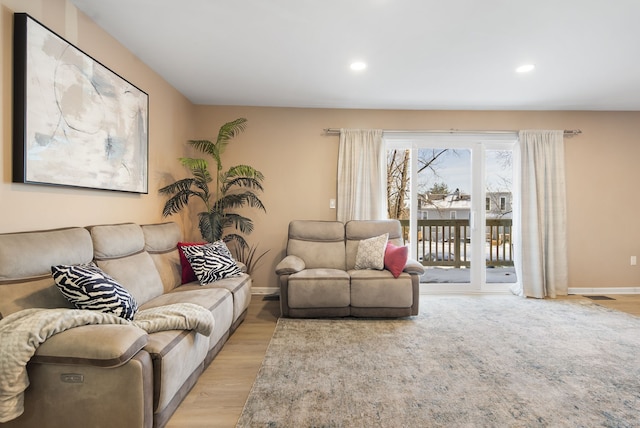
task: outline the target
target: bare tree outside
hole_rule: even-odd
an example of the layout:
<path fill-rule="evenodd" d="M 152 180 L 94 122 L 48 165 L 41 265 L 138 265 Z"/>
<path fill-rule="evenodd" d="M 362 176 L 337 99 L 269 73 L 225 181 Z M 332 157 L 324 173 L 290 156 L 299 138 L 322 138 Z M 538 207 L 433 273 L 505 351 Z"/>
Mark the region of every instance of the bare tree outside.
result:
<path fill-rule="evenodd" d="M 409 209 L 405 202 L 407 198 L 409 189 L 410 175 L 409 171 L 410 165 L 410 150 L 390 150 L 387 154 L 387 190 L 388 212 L 388 218 L 393 219 L 409 219 Z"/>
<path fill-rule="evenodd" d="M 491 164 L 488 170 L 488 177 L 486 187 L 486 194 L 490 204 L 487 208 L 487 214 L 494 218 L 503 218 L 512 213 L 511 200 L 513 182 L 512 177 L 513 152 L 510 150 L 492 150 L 487 153 L 488 158 L 486 162 Z"/>
<path fill-rule="evenodd" d="M 388 218 L 404 220 L 409 218 L 409 206 L 408 201 L 410 181 L 410 150 L 406 149 L 394 149 L 387 152 L 387 186 Z M 438 171 L 440 164 L 439 160 L 446 152 L 450 151 L 455 152 L 455 150 L 447 149 L 431 149 L 427 150 L 419 150 L 418 167 L 417 174 L 428 169 L 433 173 L 434 177 L 439 178 Z M 420 182 L 418 185 L 418 193 L 424 193 L 429 191 L 430 187 L 437 183 Z"/>

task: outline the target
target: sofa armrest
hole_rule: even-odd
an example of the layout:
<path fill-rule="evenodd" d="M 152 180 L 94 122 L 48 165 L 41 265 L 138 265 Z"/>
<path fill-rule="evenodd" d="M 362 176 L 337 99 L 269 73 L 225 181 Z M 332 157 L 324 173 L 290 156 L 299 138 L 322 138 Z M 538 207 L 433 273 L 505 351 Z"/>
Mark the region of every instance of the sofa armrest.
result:
<path fill-rule="evenodd" d="M 29 361 L 37 363 L 58 364 L 79 364 L 110 368 L 120 366 L 126 363 L 146 345 L 148 340 L 148 334 L 138 327 L 126 325 L 87 325 L 70 329 L 52 336 L 39 346 L 35 354 Z"/>
<path fill-rule="evenodd" d="M 412 259 L 408 259 L 403 270 L 403 272 L 408 272 L 406 273 L 413 274 L 422 275 L 424 272 L 424 266 L 420 263 L 417 261 Z"/>
<path fill-rule="evenodd" d="M 300 258 L 296 256 L 292 255 L 287 255 L 276 267 L 276 274 L 280 275 L 284 275 L 296 273 L 304 270 L 306 266 L 304 261 Z"/>

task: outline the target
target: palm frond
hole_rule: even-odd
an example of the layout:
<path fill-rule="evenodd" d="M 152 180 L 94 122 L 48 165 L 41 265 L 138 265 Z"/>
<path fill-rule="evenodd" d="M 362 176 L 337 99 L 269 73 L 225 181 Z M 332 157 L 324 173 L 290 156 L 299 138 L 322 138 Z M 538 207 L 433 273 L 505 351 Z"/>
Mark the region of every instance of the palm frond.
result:
<path fill-rule="evenodd" d="M 188 140 L 188 144 L 195 148 L 196 149 L 202 152 L 213 156 L 214 153 L 216 149 L 215 148 L 215 143 L 209 140 Z"/>
<path fill-rule="evenodd" d="M 187 168 L 191 171 L 208 170 L 208 163 L 205 159 L 199 158 L 190 158 L 182 157 L 178 159 L 182 165 Z"/>
<path fill-rule="evenodd" d="M 234 178 L 225 180 L 223 185 L 221 189 L 222 193 L 227 193 L 230 189 L 234 187 L 249 188 L 257 190 L 262 191 L 264 190 L 262 184 L 254 178 L 248 177 L 238 177 Z"/>
<path fill-rule="evenodd" d="M 165 187 L 169 188 L 172 186 L 179 185 L 173 192 L 169 191 L 168 193 L 173 193 L 186 190 L 185 188 L 193 186 L 197 187 L 201 191 L 193 191 L 202 200 L 208 208 L 210 196 L 209 191 L 209 183 L 213 180 L 208 170 L 208 164 L 206 160 L 198 158 L 179 158 L 180 163 L 190 170 L 194 178 L 191 178 L 180 180 L 172 185 Z M 166 188 L 160 189 L 160 193 L 167 193 L 162 191 Z"/>
<path fill-rule="evenodd" d="M 212 177 L 208 170 L 206 169 L 197 169 L 192 171 L 192 173 L 197 181 L 205 185 L 207 185 L 212 181 Z"/>
<path fill-rule="evenodd" d="M 193 184 L 202 189 L 204 193 L 208 194 L 208 185 L 212 180 L 211 174 L 208 170 L 208 164 L 206 160 L 197 158 L 179 158 L 182 165 L 189 169 L 194 177 L 193 181 L 194 180 Z"/>
<path fill-rule="evenodd" d="M 233 226 L 237 230 L 244 234 L 250 234 L 253 230 L 253 224 L 252 220 L 236 213 L 226 213 L 224 217 L 224 222 L 228 227 Z"/>
<path fill-rule="evenodd" d="M 198 192 L 195 192 L 189 189 L 179 191 L 166 201 L 163 210 L 163 217 L 178 213 L 183 207 L 187 205 L 190 198 L 195 196 L 203 199 L 203 195 Z"/>
<path fill-rule="evenodd" d="M 222 238 L 224 242 L 228 244 L 231 243 L 242 248 L 248 247 L 248 245 L 244 237 L 238 234 L 227 234 Z"/>
<path fill-rule="evenodd" d="M 188 190 L 195 181 L 193 178 L 186 178 L 177 181 L 162 188 L 158 190 L 162 194 L 174 194 L 180 191 Z"/>
<path fill-rule="evenodd" d="M 239 208 L 244 206 L 248 206 L 252 208 L 257 208 L 265 212 L 267 211 L 261 200 L 253 192 L 248 190 L 242 193 L 233 193 L 227 194 L 222 197 L 214 204 L 217 208 L 216 209 L 220 210 L 232 208 Z"/>
<path fill-rule="evenodd" d="M 199 214 L 199 219 L 198 226 L 203 239 L 208 242 L 214 242 L 213 235 L 213 230 L 210 221 L 207 217 L 209 212 L 203 212 Z"/>
<path fill-rule="evenodd" d="M 216 164 L 216 168 L 218 171 L 222 168 L 221 153 L 220 146 L 216 143 L 209 140 L 189 140 L 189 144 L 198 150 L 210 155 L 214 159 Z"/>
<path fill-rule="evenodd" d="M 238 119 L 228 122 L 224 124 L 220 127 L 216 143 L 215 144 L 218 155 L 218 159 L 223 153 L 230 140 L 246 129 L 246 125 L 247 119 L 243 118 L 238 118 Z M 219 162 L 219 166 L 218 170 L 221 170 L 221 165 Z"/>
<path fill-rule="evenodd" d="M 217 144 L 221 145 L 225 145 L 229 140 L 233 138 L 246 129 L 247 118 L 239 118 L 232 121 L 226 123 L 220 127 L 217 140 Z"/>
<path fill-rule="evenodd" d="M 225 219 L 219 212 L 201 212 L 199 215 L 199 228 L 203 238 L 209 242 L 213 242 L 221 239 L 224 227 L 224 223 Z"/>
<path fill-rule="evenodd" d="M 250 166 L 244 165 L 236 165 L 224 173 L 222 180 L 222 192 L 225 193 L 231 188 L 235 186 L 242 187 L 247 187 L 262 191 L 263 191 L 262 182 L 264 180 L 264 176 L 261 172 Z"/>
<path fill-rule="evenodd" d="M 163 216 L 166 217 L 170 215 L 178 213 L 183 207 L 187 205 L 190 198 L 195 196 L 205 201 L 206 194 L 192 190 L 191 186 L 197 182 L 192 178 L 186 178 L 173 183 L 158 190 L 161 194 L 172 195 L 166 202 L 163 208 Z"/>
<path fill-rule="evenodd" d="M 226 177 L 237 177 L 241 176 L 254 178 L 258 181 L 263 181 L 264 177 L 262 173 L 253 167 L 246 165 L 237 165 L 229 168 L 229 169 L 226 173 Z"/>

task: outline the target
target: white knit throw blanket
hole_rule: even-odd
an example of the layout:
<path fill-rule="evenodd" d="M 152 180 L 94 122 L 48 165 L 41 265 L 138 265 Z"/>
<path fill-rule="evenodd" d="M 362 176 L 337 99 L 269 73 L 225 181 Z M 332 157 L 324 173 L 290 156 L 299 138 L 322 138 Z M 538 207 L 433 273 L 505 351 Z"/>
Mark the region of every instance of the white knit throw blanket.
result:
<path fill-rule="evenodd" d="M 204 307 L 190 303 L 177 303 L 138 311 L 132 322 L 114 315 L 95 311 L 71 309 L 46 309 L 36 308 L 23 310 L 10 315 L 0 321 L 0 422 L 6 422 L 20 416 L 24 410 L 24 392 L 29 384 L 26 367 L 27 363 L 36 351 L 39 345 L 53 335 L 75 327 L 93 324 L 111 324 L 134 325 L 150 333 L 166 330 L 193 330 L 206 336 L 210 335 L 214 326 L 214 319 L 212 313 Z"/>

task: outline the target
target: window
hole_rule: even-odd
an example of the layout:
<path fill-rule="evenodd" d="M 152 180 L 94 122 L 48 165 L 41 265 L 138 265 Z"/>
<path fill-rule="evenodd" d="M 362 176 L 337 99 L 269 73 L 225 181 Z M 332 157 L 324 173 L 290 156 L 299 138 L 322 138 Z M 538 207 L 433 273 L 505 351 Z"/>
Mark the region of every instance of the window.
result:
<path fill-rule="evenodd" d="M 506 197 L 502 196 L 500 198 L 500 210 L 504 212 L 505 210 L 506 212 Z"/>
<path fill-rule="evenodd" d="M 485 211 L 489 211 L 491 210 L 491 206 L 490 199 L 488 196 L 485 200 Z"/>

